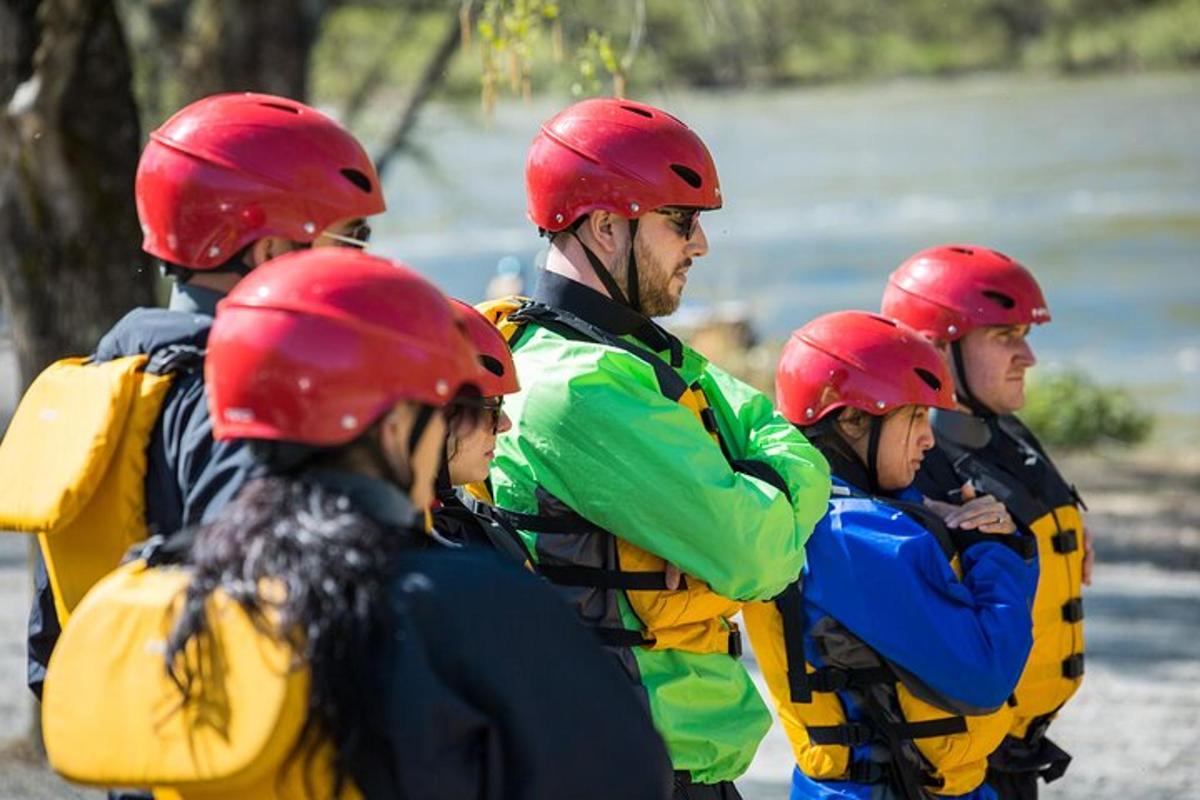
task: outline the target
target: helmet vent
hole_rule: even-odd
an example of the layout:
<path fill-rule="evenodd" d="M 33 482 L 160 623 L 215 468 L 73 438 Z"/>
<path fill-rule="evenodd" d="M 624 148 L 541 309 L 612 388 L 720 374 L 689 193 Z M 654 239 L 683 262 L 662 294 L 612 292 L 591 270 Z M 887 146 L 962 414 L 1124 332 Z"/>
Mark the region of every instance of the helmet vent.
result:
<path fill-rule="evenodd" d="M 622 105 L 622 109 L 636 114 L 646 118 L 653 118 L 653 114 L 648 110 L 632 106 Z"/>
<path fill-rule="evenodd" d="M 358 170 L 351 168 L 344 168 L 339 171 L 344 177 L 365 193 L 370 193 L 372 189 L 372 185 L 371 181 L 365 174 Z"/>
<path fill-rule="evenodd" d="M 296 115 L 300 115 L 300 111 L 298 108 L 278 103 L 268 102 L 262 102 L 260 105 Z"/>
<path fill-rule="evenodd" d="M 914 371 L 922 381 L 935 391 L 940 391 L 942 383 L 933 373 L 925 369 L 915 366 Z"/>
<path fill-rule="evenodd" d="M 872 314 L 870 317 L 875 320 L 882 323 L 894 328 L 898 327 L 897 322 L 884 316 Z"/>
<path fill-rule="evenodd" d="M 958 246 L 953 246 L 949 248 L 952 252 L 954 252 L 970 256 L 976 252 L 972 249 Z"/>
<path fill-rule="evenodd" d="M 989 251 L 994 255 L 1002 259 L 1006 262 L 1012 263 L 1012 259 L 1005 254 L 995 250 Z"/>
<path fill-rule="evenodd" d="M 1000 305 L 1006 309 L 1011 309 L 1015 307 L 1016 303 L 1013 298 L 1003 293 L 993 290 L 983 290 L 981 294 Z"/>
<path fill-rule="evenodd" d="M 692 188 L 699 189 L 703 183 L 702 177 L 695 171 L 685 165 L 677 164 L 671 164 L 670 168 Z"/>
<path fill-rule="evenodd" d="M 479 359 L 482 366 L 489 372 L 498 377 L 503 377 L 504 373 L 504 368 L 502 363 L 497 359 L 489 355 L 484 354 L 480 354 Z"/>

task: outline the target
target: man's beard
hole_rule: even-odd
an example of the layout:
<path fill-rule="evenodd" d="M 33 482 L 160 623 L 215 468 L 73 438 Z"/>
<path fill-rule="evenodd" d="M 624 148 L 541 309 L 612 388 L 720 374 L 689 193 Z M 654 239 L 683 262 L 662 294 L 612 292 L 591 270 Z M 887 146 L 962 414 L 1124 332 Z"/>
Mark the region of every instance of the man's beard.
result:
<path fill-rule="evenodd" d="M 670 283 L 676 273 L 676 269 L 666 270 L 640 239 L 635 239 L 634 248 L 638 269 L 638 282 L 640 311 L 649 318 L 667 316 L 675 312 L 680 304 L 682 292 L 677 296 L 671 293 Z M 620 282 L 626 289 L 629 285 L 628 274 L 628 260 L 621 270 Z"/>

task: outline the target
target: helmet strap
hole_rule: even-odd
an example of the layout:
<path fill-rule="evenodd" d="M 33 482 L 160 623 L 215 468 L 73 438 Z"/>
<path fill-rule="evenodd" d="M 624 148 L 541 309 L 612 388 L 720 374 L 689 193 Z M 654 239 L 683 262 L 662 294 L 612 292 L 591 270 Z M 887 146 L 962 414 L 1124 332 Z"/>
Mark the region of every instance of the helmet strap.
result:
<path fill-rule="evenodd" d="M 878 460 L 880 441 L 883 422 L 883 416 L 870 415 L 867 450 L 866 467 L 869 486 L 867 488 L 869 493 L 873 495 L 881 495 L 881 489 L 878 478 Z"/>
<path fill-rule="evenodd" d="M 996 415 L 989 409 L 975 398 L 968 384 L 964 357 L 961 346 L 961 339 L 956 339 L 950 343 L 950 347 L 957 379 L 957 399 L 965 405 L 977 416 L 988 418 Z"/>
<path fill-rule="evenodd" d="M 630 292 L 628 297 L 620 287 L 613 275 L 600 259 L 582 240 L 578 234 L 578 229 L 588 217 L 586 215 L 578 220 L 567 230 L 576 240 L 584 252 L 596 275 L 612 299 L 640 313 L 640 307 L 638 301 L 638 292 L 637 267 L 633 244 L 633 239 L 636 234 L 638 220 L 630 219 L 630 242 L 628 275 Z"/>
<path fill-rule="evenodd" d="M 361 437 L 361 443 L 376 469 L 384 479 L 392 483 L 405 492 L 411 492 L 412 486 L 411 475 L 408 480 L 402 480 L 385 453 L 377 435 L 368 434 Z M 434 407 L 422 404 L 418 407 L 408 439 L 408 453 L 411 473 L 411 457 L 425 432 L 433 415 L 438 410 Z M 439 473 L 442 466 L 439 462 Z"/>

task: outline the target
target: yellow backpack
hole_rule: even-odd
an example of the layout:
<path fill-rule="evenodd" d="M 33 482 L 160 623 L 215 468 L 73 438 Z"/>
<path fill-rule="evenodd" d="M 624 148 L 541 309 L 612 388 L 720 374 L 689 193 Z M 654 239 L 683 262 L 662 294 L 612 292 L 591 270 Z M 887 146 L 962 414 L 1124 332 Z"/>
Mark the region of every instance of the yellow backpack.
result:
<path fill-rule="evenodd" d="M 208 634 L 201 648 L 194 639 L 183 653 L 194 679 L 186 703 L 178 685 L 167 674 L 164 657 L 166 640 L 180 609 L 190 574 L 185 567 L 147 567 L 144 561 L 133 561 L 101 580 L 76 609 L 55 648 L 45 680 L 42 710 L 43 734 L 51 767 L 71 781 L 102 787 L 118 786 L 152 788 L 158 798 L 266 798 L 332 798 L 332 747 L 321 743 L 309 760 L 296 751 L 307 716 L 309 676 L 288 644 L 264 633 L 242 608 L 218 590 L 207 601 Z M 338 797 L 349 800 L 361 797 L 352 785 Z"/>
<path fill-rule="evenodd" d="M 115 567 L 133 544 L 146 538 L 144 483 L 147 459 L 146 448 L 179 362 L 164 370 L 150 368 L 147 355 L 135 355 L 98 363 L 81 357 L 57 361 L 40 374 L 23 397 L 0 445 L 0 530 L 36 534 L 47 569 L 59 621 L 64 624 L 89 588 Z"/>
<path fill-rule="evenodd" d="M 741 640 L 737 624 L 731 619 L 742 609 L 742 603 L 717 595 L 705 582 L 686 575 L 677 590 L 626 588 L 625 593 L 630 606 L 644 625 L 643 647 L 653 650 L 676 650 L 704 654 L 717 653 L 741 655 Z M 476 308 L 495 325 L 508 342 L 513 343 L 525 324 L 523 320 L 511 318 L 516 310 L 526 308 L 529 300 L 517 295 L 478 304 Z M 668 564 L 665 559 L 614 536 L 622 572 L 650 576 L 664 573 Z M 676 400 L 694 414 L 717 444 L 723 446 L 706 397 L 699 385 L 686 386 Z M 650 354 L 641 355 L 637 348 L 613 342 L 604 336 L 602 343 L 616 344 L 647 360 Z M 490 498 L 483 489 L 468 487 L 476 495 Z M 522 515 L 508 514 L 516 527 L 522 527 L 518 520 Z"/>

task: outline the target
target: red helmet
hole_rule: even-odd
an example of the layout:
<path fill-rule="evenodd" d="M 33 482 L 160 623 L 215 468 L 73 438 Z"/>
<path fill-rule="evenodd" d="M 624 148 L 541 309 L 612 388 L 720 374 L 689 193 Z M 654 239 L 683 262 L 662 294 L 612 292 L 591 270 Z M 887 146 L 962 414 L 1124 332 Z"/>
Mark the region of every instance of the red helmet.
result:
<path fill-rule="evenodd" d="M 277 235 L 295 242 L 309 242 L 338 219 L 371 216 L 386 209 L 375 168 L 357 139 L 330 118 L 299 102 L 271 95 L 247 93 L 215 95 L 185 106 L 151 134 L 138 166 L 135 185 L 136 204 L 144 235 L 143 250 L 169 263 L 197 270 L 213 269 L 259 238 Z"/>
<path fill-rule="evenodd" d="M 254 270 L 221 301 L 209 336 L 205 374 L 215 438 L 279 440 L 319 446 L 335 446 L 352 441 L 398 401 L 409 400 L 432 406 L 444 406 L 465 383 L 475 383 L 481 371 L 460 317 L 437 288 L 404 265 L 348 248 L 319 248 L 288 253 Z"/>
<path fill-rule="evenodd" d="M 526 166 L 528 216 L 539 228 L 553 232 L 563 230 L 589 211 L 604 210 L 632 219 L 665 205 L 715 209 L 722 205 L 718 176 L 710 153 L 697 135 L 678 119 L 653 106 L 619 99 L 587 99 L 568 108 L 543 125 L 531 144 Z"/>
<path fill-rule="evenodd" d="M 848 406 L 879 416 L 905 405 L 913 404 L 950 409 L 955 408 L 952 378 L 946 363 L 933 345 L 909 326 L 873 313 L 861 311 L 840 311 L 821 316 L 795 331 L 784 349 L 776 373 L 776 403 L 782 414 L 793 423 L 806 426 L 815 423 L 833 411 Z"/>
<path fill-rule="evenodd" d="M 516 369 L 509 346 L 500 332 L 487 318 L 472 306 L 460 300 L 452 298 L 452 304 L 462 317 L 469 338 L 478 355 L 482 370 L 479 379 L 474 382 L 483 397 L 492 397 L 520 392 Z"/>
<path fill-rule="evenodd" d="M 1032 275 L 1023 265 L 996 250 L 972 245 L 943 245 L 922 250 L 909 258 L 892 273 L 882 301 L 882 314 L 905 322 L 935 341 L 956 341 L 974 327 L 1046 323 L 1052 319 L 1040 287 Z"/>

